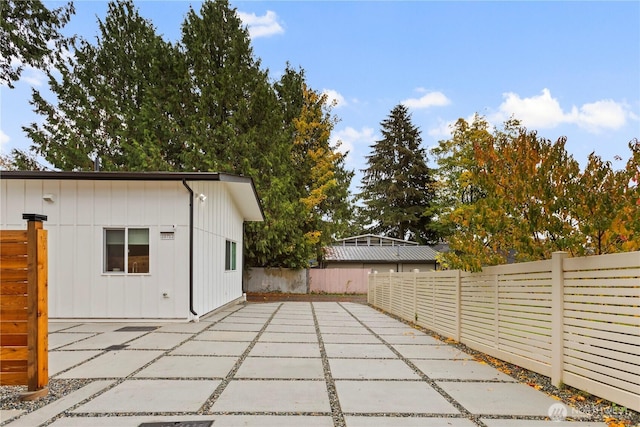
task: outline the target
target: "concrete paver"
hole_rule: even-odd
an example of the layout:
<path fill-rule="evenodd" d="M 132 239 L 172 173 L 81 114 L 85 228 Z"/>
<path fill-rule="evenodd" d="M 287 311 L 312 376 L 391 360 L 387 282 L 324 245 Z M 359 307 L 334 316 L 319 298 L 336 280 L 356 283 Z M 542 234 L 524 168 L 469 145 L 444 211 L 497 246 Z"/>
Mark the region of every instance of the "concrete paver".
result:
<path fill-rule="evenodd" d="M 50 377 L 53 377 L 57 374 L 63 371 L 88 360 L 95 356 L 99 355 L 102 351 L 94 350 L 88 350 L 86 351 L 50 351 L 48 357 L 48 369 Z"/>
<path fill-rule="evenodd" d="M 328 358 L 398 358 L 385 344 L 338 344 L 328 343 L 324 345 Z"/>
<path fill-rule="evenodd" d="M 482 419 L 482 422 L 488 427 L 607 427 L 609 424 L 602 422 L 567 421 L 556 421 L 534 420 L 510 419 Z"/>
<path fill-rule="evenodd" d="M 63 347 L 66 350 L 103 350 L 114 345 L 121 345 L 125 343 L 141 336 L 149 332 L 116 332 L 111 331 L 102 333 L 72 344 L 67 345 Z M 119 327 L 124 327 L 121 323 Z"/>
<path fill-rule="evenodd" d="M 490 381 L 501 381 L 516 382 L 514 378 L 501 372 L 490 366 L 471 360 L 449 360 L 427 359 L 411 359 L 411 362 L 427 376 L 433 379 L 446 379 L 467 380 Z"/>
<path fill-rule="evenodd" d="M 474 427 L 477 425 L 468 419 L 456 418 L 438 418 L 416 417 L 374 417 L 348 416 L 345 419 L 347 427 Z"/>
<path fill-rule="evenodd" d="M 152 332 L 128 343 L 128 349 L 165 349 L 163 350 L 171 349 L 180 343 L 181 343 L 192 336 L 190 334 L 180 333 L 158 332 Z"/>
<path fill-rule="evenodd" d="M 265 342 L 257 342 L 250 352 L 249 356 L 287 357 L 320 357 L 320 352 L 318 344 L 306 343 L 287 343 Z"/>
<path fill-rule="evenodd" d="M 331 412 L 328 396 L 326 390 L 326 385 L 324 381 L 309 381 L 305 380 L 297 381 L 276 380 L 272 381 L 263 381 L 235 380 L 228 385 L 214 404 L 212 408 L 214 412 L 318 412 Z"/>
<path fill-rule="evenodd" d="M 387 343 L 394 344 L 425 344 L 442 345 L 442 342 L 430 336 L 417 331 L 414 333 L 410 333 L 399 335 L 385 335 L 384 339 Z"/>
<path fill-rule="evenodd" d="M 216 388 L 221 381 L 215 380 L 162 380 L 128 380 L 121 383 L 74 410 L 73 413 L 120 413 L 143 412 L 177 412 L 188 411 L 195 412 L 201 407 Z"/>
<path fill-rule="evenodd" d="M 242 364 L 235 375 L 235 378 L 250 378 L 273 379 L 324 379 L 324 372 L 321 359 L 317 358 L 278 358 L 256 357 L 247 357 Z"/>
<path fill-rule="evenodd" d="M 189 341 L 181 345 L 171 352 L 172 355 L 204 355 L 227 356 L 239 356 L 245 351 L 249 344 L 249 342 L 230 341 L 195 341 Z"/>
<path fill-rule="evenodd" d="M 336 379 L 408 379 L 419 380 L 420 376 L 413 371 L 404 361 L 397 359 L 329 359 L 332 377 Z"/>
<path fill-rule="evenodd" d="M 274 342 L 313 343 L 317 343 L 318 339 L 316 334 L 306 333 L 295 333 L 273 332 L 264 332 L 261 336 L 258 342 Z"/>
<path fill-rule="evenodd" d="M 332 334 L 322 334 L 322 339 L 325 344 L 367 344 L 381 344 L 381 340 L 374 335 L 369 333 L 365 334 L 352 335 Z"/>
<path fill-rule="evenodd" d="M 237 360 L 237 357 L 213 356 L 191 356 L 164 356 L 134 375 L 135 377 L 148 378 L 154 377 L 159 378 L 224 378 L 234 366 Z"/>
<path fill-rule="evenodd" d="M 194 337 L 194 340 L 211 341 L 236 341 L 251 342 L 257 336 L 258 332 L 256 331 L 205 331 Z"/>
<path fill-rule="evenodd" d="M 456 382 L 438 382 L 439 386 L 447 393 L 473 414 L 484 415 L 527 416 L 548 416 L 549 407 L 558 401 L 526 385 L 518 383 Z"/>
<path fill-rule="evenodd" d="M 278 324 L 270 324 L 265 330 L 265 332 L 282 332 L 291 333 L 295 332 L 300 333 L 315 333 L 315 326 L 311 325 L 300 325 Z"/>
<path fill-rule="evenodd" d="M 48 331 L 49 333 L 56 332 L 63 330 L 64 330 L 75 327 L 80 325 L 80 323 L 60 322 L 51 321 L 48 325 Z"/>
<path fill-rule="evenodd" d="M 370 332 L 365 328 L 361 326 L 354 327 L 346 326 L 324 326 L 320 325 L 320 332 L 324 334 L 347 334 L 351 335 L 364 334 L 370 334 Z"/>
<path fill-rule="evenodd" d="M 97 334 L 88 332 L 86 333 L 49 333 L 48 338 L 48 349 L 52 350 L 77 342 L 96 335 Z"/>
<path fill-rule="evenodd" d="M 438 345 L 426 344 L 428 345 L 414 344 L 409 345 L 399 344 L 394 344 L 393 347 L 404 357 L 410 359 L 452 359 L 471 360 L 473 357 L 454 347 L 442 344 Z"/>
<path fill-rule="evenodd" d="M 2 422 L 7 421 L 24 413 L 26 411 L 22 410 L 14 410 L 8 409 L 6 410 L 0 410 L 0 422 Z"/>
<path fill-rule="evenodd" d="M 460 412 L 434 389 L 424 382 L 416 381 L 349 381 L 337 380 L 335 383 L 342 411 L 346 413 L 368 413 L 375 414 L 388 413 L 423 414 L 459 414 Z"/>
<path fill-rule="evenodd" d="M 99 356 L 63 373 L 59 374 L 56 378 L 106 378 L 125 377 L 137 370 L 162 354 L 160 351 L 146 351 L 138 350 L 134 351 L 124 350 L 119 351 L 111 351 Z"/>
<path fill-rule="evenodd" d="M 50 373 L 53 381 L 71 379 L 94 380 L 88 384 L 41 408 L 29 413 L 9 411 L 9 407 L 0 408 L 3 427 L 50 425 L 54 427 L 136 427 L 145 422 L 173 423 L 203 420 L 214 421 L 214 426 L 300 426 L 321 427 L 334 425 L 396 427 L 473 426 L 478 416 L 487 427 L 540 427 L 547 426 L 604 427 L 604 423 L 575 422 L 559 423 L 544 420 L 557 400 L 502 373 L 455 348 L 365 305 L 333 302 L 311 303 L 286 302 L 230 306 L 196 322 L 101 323 L 55 322 L 50 323 Z M 120 327 L 133 325 L 158 327 L 154 331 L 119 332 Z M 126 345 L 122 350 L 106 351 L 111 345 Z M 6 417 L 16 417 L 7 423 Z"/>
<path fill-rule="evenodd" d="M 256 331 L 256 332 L 261 330 L 264 324 L 262 323 L 235 323 L 228 321 L 223 323 L 224 322 L 217 323 L 210 329 L 215 330 L 238 331 Z"/>
<path fill-rule="evenodd" d="M 176 323 L 166 324 L 157 329 L 156 328 L 156 332 L 191 333 L 191 334 L 200 332 L 210 326 L 210 324 L 206 322 L 190 322 L 188 323 Z"/>

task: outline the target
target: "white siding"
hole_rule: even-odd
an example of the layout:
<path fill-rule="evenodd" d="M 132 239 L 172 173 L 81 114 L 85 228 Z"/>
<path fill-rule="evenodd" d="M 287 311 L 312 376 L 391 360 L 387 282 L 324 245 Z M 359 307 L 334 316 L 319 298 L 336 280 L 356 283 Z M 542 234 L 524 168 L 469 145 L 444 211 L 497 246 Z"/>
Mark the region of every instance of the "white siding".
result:
<path fill-rule="evenodd" d="M 43 224 L 49 235 L 49 317 L 55 318 L 187 318 L 189 303 L 189 228 L 189 194 L 180 182 L 138 181 L 26 180 L 0 179 L 0 227 L 4 229 L 25 229 L 26 223 L 22 218 L 23 213 L 45 214 L 49 219 Z M 150 273 L 142 275 L 116 275 L 103 273 L 103 231 L 105 227 L 148 227 L 150 243 Z M 175 240 L 160 240 L 160 231 L 174 231 Z M 53 194 L 53 202 L 43 201 L 43 194 Z M 170 298 L 164 298 L 162 293 L 167 293 Z"/>
<path fill-rule="evenodd" d="M 224 183 L 218 182 L 200 182 L 188 182 L 194 192 L 194 309 L 199 317 L 229 302 L 242 296 L 242 285 L 243 219 L 233 201 Z M 227 239 L 236 242 L 237 258 L 236 271 L 225 271 L 225 246 Z M 201 194 L 206 195 L 206 200 L 202 201 L 197 197 Z"/>

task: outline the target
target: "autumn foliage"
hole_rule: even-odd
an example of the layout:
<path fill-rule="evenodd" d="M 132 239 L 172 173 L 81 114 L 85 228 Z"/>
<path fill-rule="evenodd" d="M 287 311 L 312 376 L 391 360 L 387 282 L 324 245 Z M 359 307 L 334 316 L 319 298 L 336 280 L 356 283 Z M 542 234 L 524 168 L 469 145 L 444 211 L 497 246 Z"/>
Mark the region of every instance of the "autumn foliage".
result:
<path fill-rule="evenodd" d="M 484 265 L 494 265 L 514 261 L 530 261 L 550 258 L 553 251 L 566 251 L 575 256 L 640 250 L 640 196 L 638 182 L 640 171 L 640 141 L 630 141 L 631 156 L 624 169 L 614 170 L 611 165 L 592 153 L 583 171 L 565 148 L 566 138 L 561 138 L 554 142 L 539 137 L 536 132 L 527 130 L 516 120 L 507 121 L 502 129 L 490 132 L 488 124 L 479 117 L 471 126 L 463 120 L 459 121 L 454 132 L 454 140 L 441 142 L 437 151 L 439 163 L 448 166 L 457 165 L 456 173 L 443 176 L 443 184 L 457 189 L 455 202 L 442 210 L 441 221 L 448 225 L 450 252 L 442 256 L 442 263 L 449 267 L 476 271 Z M 477 196 L 471 198 L 462 196 L 471 192 Z"/>

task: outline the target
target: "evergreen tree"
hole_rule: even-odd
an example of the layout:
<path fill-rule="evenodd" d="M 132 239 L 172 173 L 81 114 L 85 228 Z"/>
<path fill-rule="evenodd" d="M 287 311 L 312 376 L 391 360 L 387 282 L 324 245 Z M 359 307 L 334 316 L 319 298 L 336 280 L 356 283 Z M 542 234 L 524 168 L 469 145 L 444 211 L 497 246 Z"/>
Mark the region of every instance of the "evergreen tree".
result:
<path fill-rule="evenodd" d="M 50 77 L 50 87 L 58 98 L 56 104 L 47 101 L 35 90 L 32 103 L 45 120 L 43 124 L 33 124 L 25 129 L 33 141 L 32 153 L 41 155 L 55 167 L 64 170 L 93 170 L 95 157 L 100 157 L 103 170 L 159 170 L 224 172 L 253 177 L 265 214 L 265 222 L 247 224 L 245 230 L 245 258 L 249 265 L 302 268 L 316 256 L 320 246 L 333 234 L 349 210 L 347 197 L 351 174 L 344 169 L 344 157 L 328 144 L 333 119 L 324 106 L 326 100 L 307 87 L 303 74 L 288 69 L 280 82 L 273 85 L 253 54 L 248 33 L 227 0 L 205 1 L 199 12 L 189 10 L 182 27 L 182 39 L 176 46 L 163 41 L 150 22 L 140 17 L 131 0 L 119 0 L 110 3 L 105 22 L 99 21 L 100 33 L 95 45 L 83 40 L 61 72 L 61 80 Z M 21 164 L 28 165 L 29 156 L 18 152 Z"/>
<path fill-rule="evenodd" d="M 423 244 L 436 242 L 437 236 L 432 221 L 432 210 L 435 194 L 435 184 L 432 170 L 428 167 L 426 151 L 421 146 L 421 138 L 419 129 L 413 125 L 407 107 L 397 104 L 386 119 L 381 122 L 381 132 L 383 137 L 372 146 L 372 154 L 367 157 L 367 168 L 363 170 L 363 175 L 360 197 L 362 202 L 361 217 L 369 232 L 386 235 L 395 238 L 415 240 Z"/>
<path fill-rule="evenodd" d="M 49 75 L 49 87 L 57 98 L 57 105 L 51 104 L 34 88 L 32 102 L 35 112 L 46 118 L 44 124 L 33 123 L 24 129 L 33 142 L 32 151 L 42 156 L 56 168 L 67 170 L 90 170 L 94 168 L 94 159 L 99 158 L 103 170 L 165 170 L 180 169 L 180 164 L 176 156 L 182 151 L 180 145 L 179 125 L 175 111 L 180 111 L 176 100 L 180 95 L 180 85 L 177 77 L 180 61 L 175 48 L 162 40 L 151 23 L 140 16 L 130 0 L 109 3 L 106 19 L 98 22 L 100 34 L 95 45 L 81 39 L 72 58 L 60 67 L 61 80 Z"/>
<path fill-rule="evenodd" d="M 19 79 L 25 65 L 41 69 L 45 69 L 53 63 L 60 60 L 64 51 L 68 48 L 72 40 L 63 36 L 60 31 L 67 23 L 75 12 L 73 3 L 54 9 L 50 10 L 39 0 L 1 0 L 0 8 L 0 84 L 6 84 L 13 89 L 13 83 Z"/>

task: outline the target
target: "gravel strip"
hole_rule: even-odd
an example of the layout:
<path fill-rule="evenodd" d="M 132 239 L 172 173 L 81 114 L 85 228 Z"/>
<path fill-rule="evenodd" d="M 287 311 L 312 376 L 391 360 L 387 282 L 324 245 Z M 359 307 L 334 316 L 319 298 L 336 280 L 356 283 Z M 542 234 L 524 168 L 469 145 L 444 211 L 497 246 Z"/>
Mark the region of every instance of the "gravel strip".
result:
<path fill-rule="evenodd" d="M 273 312 L 267 320 L 249 345 L 238 359 L 232 369 L 228 372 L 227 376 L 223 379 L 209 399 L 205 402 L 197 413 L 198 415 L 209 414 L 213 405 L 233 378 L 242 364 L 261 336 L 269 325 L 274 316 L 275 316 L 282 306 L 281 303 Z"/>
<path fill-rule="evenodd" d="M 345 427 L 345 422 L 344 415 L 341 408 L 337 393 L 334 379 L 332 375 L 329 362 L 323 340 L 314 305 L 310 303 L 314 321 L 314 323 L 319 344 L 328 395 L 334 423 L 334 427 Z"/>

